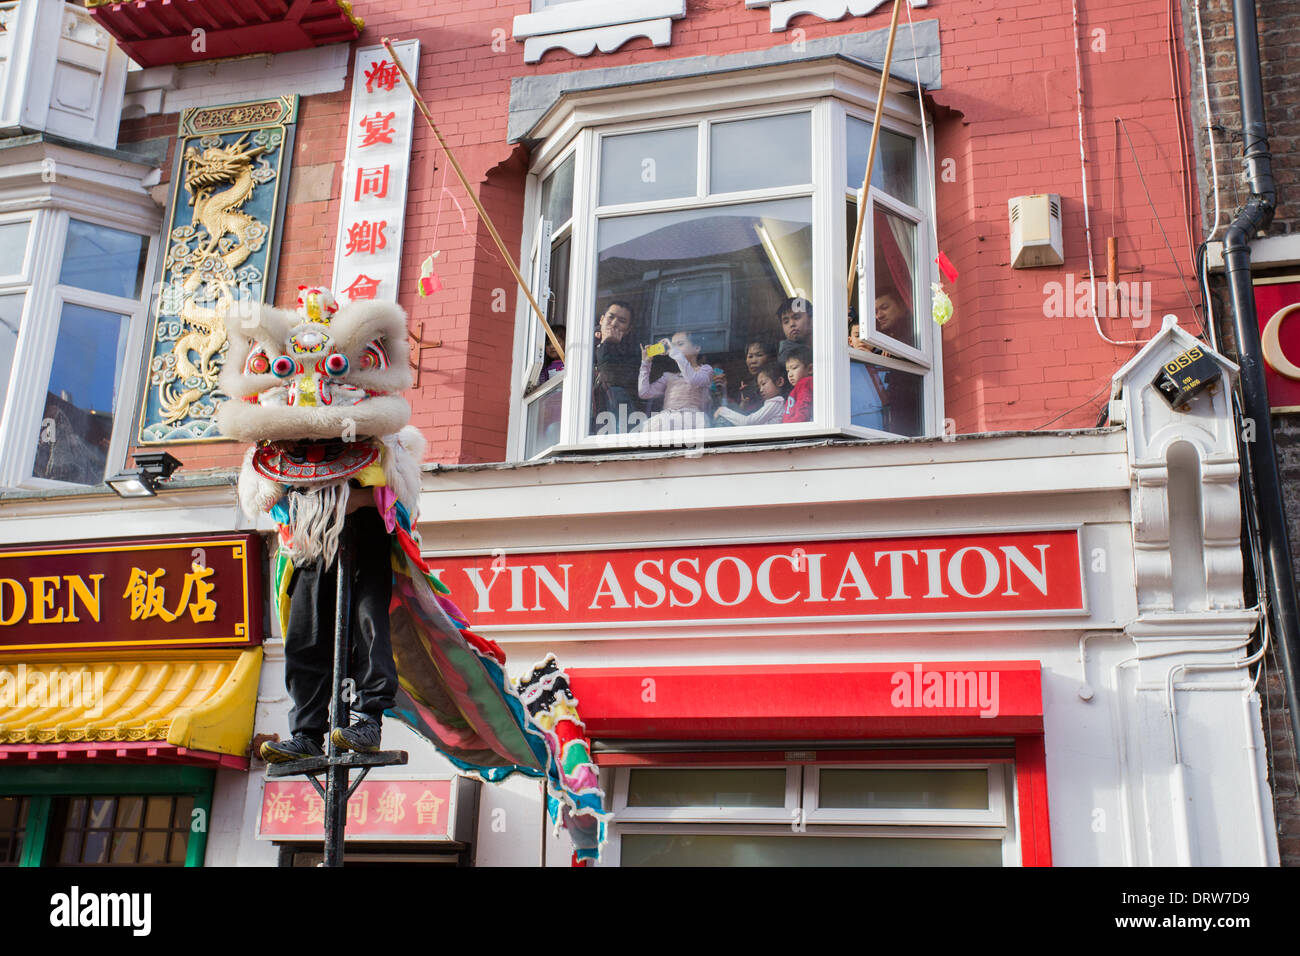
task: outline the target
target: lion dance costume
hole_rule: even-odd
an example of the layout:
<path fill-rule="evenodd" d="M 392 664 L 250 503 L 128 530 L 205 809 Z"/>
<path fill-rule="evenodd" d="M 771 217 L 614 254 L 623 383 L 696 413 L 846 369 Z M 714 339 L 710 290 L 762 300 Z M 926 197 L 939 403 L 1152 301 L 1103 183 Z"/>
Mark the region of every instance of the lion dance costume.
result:
<path fill-rule="evenodd" d="M 341 535 L 346 525 L 354 549 L 351 675 L 358 691 L 352 709 L 376 719 L 385 712 L 407 723 L 462 771 L 495 783 L 516 772 L 545 778 L 551 821 L 567 828 L 576 848 L 575 864 L 596 859 L 604 839 L 603 801 L 584 728 L 564 672 L 550 655 L 517 684 L 506 675 L 504 653 L 496 644 L 473 633 L 466 618 L 422 559 L 416 529 L 424 439 L 408 423 L 411 409 L 400 393 L 412 385 L 405 312 L 394 304 L 361 300 L 340 308 L 326 289 L 301 287 L 297 312 L 258 305 L 251 313 L 228 320 L 230 345 L 220 383 L 227 398 L 217 414 L 224 435 L 254 443 L 244 458 L 238 481 L 239 504 L 250 517 L 269 512 L 280 533 L 273 580 L 286 650 L 286 683 L 295 704 L 289 717 L 294 736 L 319 739 L 328 726 L 334 619 L 333 591 Z"/>

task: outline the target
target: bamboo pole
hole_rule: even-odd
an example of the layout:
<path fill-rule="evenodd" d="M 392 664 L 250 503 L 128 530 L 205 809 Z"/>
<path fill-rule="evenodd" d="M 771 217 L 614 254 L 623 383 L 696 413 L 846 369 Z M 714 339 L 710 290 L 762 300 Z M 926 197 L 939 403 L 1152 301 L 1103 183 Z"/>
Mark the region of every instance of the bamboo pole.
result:
<path fill-rule="evenodd" d="M 857 260 L 865 220 L 866 210 L 869 205 L 869 188 L 875 159 L 878 136 L 895 41 L 900 10 L 903 0 L 894 0 L 879 93 L 875 110 L 866 168 L 862 189 L 862 197 L 859 203 L 857 223 L 848 265 L 847 290 L 849 303 L 851 303 L 857 274 Z"/>
<path fill-rule="evenodd" d="M 565 360 L 564 347 L 559 341 L 532 293 L 529 289 L 512 256 L 505 246 L 490 217 L 466 177 L 458 162 L 433 121 L 427 105 L 413 83 L 393 48 L 390 39 L 385 37 L 381 42 L 392 58 L 413 97 L 414 101 L 436 138 L 459 180 L 472 201 L 498 249 L 504 258 L 519 286 L 542 325 L 550 342 L 558 354 L 561 361 Z"/>

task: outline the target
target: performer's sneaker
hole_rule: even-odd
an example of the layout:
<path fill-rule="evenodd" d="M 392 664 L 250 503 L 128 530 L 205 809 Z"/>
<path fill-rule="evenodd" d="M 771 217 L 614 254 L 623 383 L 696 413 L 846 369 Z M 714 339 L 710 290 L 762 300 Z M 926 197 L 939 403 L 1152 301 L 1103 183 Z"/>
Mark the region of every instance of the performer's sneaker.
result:
<path fill-rule="evenodd" d="M 362 715 L 358 721 L 346 728 L 338 728 L 332 731 L 331 739 L 338 748 L 364 753 L 374 753 L 380 751 L 381 727 L 380 721 L 368 715 Z"/>
<path fill-rule="evenodd" d="M 323 750 L 318 740 L 304 735 L 297 735 L 286 741 L 266 741 L 262 743 L 259 753 L 263 760 L 269 763 L 279 763 L 324 756 Z"/>

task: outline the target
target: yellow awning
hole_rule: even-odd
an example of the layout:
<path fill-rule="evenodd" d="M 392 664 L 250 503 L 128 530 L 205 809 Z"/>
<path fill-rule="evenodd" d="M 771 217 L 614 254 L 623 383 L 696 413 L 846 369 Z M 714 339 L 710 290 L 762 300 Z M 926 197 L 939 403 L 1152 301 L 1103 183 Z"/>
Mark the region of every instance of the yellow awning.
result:
<path fill-rule="evenodd" d="M 0 661 L 0 745 L 80 744 L 157 741 L 189 750 L 241 756 L 247 755 L 253 731 L 262 647 L 240 651 L 176 657 L 151 656 L 107 661 L 52 661 L 35 663 Z"/>

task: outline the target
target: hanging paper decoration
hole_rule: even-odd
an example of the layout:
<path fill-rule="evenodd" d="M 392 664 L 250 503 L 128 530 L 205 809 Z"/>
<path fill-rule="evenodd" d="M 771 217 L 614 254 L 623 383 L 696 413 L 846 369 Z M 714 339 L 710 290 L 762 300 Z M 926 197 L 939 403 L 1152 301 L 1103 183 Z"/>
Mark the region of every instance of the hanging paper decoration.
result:
<path fill-rule="evenodd" d="M 932 316 L 935 322 L 942 326 L 953 316 L 953 306 L 950 298 L 939 283 L 932 281 L 931 286 L 933 295 Z"/>
<path fill-rule="evenodd" d="M 433 268 L 434 259 L 440 254 L 440 250 L 435 252 L 424 260 L 421 265 L 421 273 L 418 283 L 418 291 L 421 296 L 427 296 L 442 289 L 442 283 Z"/>

